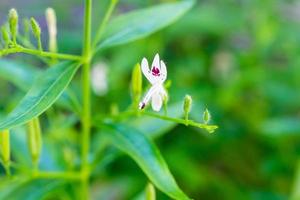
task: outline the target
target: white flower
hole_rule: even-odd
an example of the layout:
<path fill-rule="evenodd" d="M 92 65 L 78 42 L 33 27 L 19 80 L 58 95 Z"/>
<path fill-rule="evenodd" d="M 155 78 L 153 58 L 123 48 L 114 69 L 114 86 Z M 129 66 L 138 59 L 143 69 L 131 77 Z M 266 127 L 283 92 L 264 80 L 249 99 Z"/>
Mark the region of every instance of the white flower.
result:
<path fill-rule="evenodd" d="M 94 92 L 97 96 L 102 96 L 106 94 L 108 90 L 108 86 L 107 73 L 108 73 L 107 66 L 105 63 L 99 62 L 101 63 L 97 63 L 92 67 L 91 72 L 91 85 Z"/>
<path fill-rule="evenodd" d="M 146 58 L 143 58 L 141 65 L 141 69 L 144 75 L 152 85 L 151 87 L 139 105 L 139 109 L 143 109 L 149 102 L 151 99 L 152 108 L 154 111 L 158 111 L 161 109 L 163 102 L 167 97 L 167 93 L 163 85 L 163 84 L 167 77 L 167 71 L 165 63 L 161 60 L 160 59 L 158 54 L 156 54 L 153 61 L 150 71 L 149 67 L 148 62 Z"/>

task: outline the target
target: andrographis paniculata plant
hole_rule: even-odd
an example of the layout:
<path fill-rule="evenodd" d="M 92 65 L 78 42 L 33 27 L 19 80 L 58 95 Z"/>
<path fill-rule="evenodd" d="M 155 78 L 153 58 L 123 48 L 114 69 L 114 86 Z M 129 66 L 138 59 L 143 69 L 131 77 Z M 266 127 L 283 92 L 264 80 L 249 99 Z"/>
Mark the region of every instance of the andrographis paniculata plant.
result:
<path fill-rule="evenodd" d="M 154 186 L 173 199 L 190 199 L 179 187 L 168 168 L 158 149 L 152 141 L 151 136 L 144 134 L 136 127 L 129 126 L 128 119 L 142 119 L 146 117 L 199 128 L 212 132 L 218 127 L 208 124 L 211 118 L 207 109 L 203 115 L 203 123 L 198 123 L 188 118 L 192 108 L 192 98 L 188 94 L 184 99 L 183 106 L 176 109 L 181 109 L 183 118 L 168 116 L 168 101 L 170 96 L 165 85 L 167 78 L 167 67 L 165 62 L 160 59 L 159 54 L 155 55 L 151 67 L 145 57 L 133 68 L 131 85 L 132 103 L 125 111 L 119 111 L 117 104 L 112 107 L 112 114 L 99 115 L 91 110 L 91 90 L 90 69 L 96 55 L 101 54 L 101 50 L 130 42 L 147 36 L 167 26 L 180 17 L 193 6 L 194 1 L 188 0 L 172 3 L 168 3 L 136 11 L 119 16 L 112 20 L 109 20 L 118 0 L 111 0 L 103 19 L 95 33 L 92 33 L 92 0 L 85 0 L 82 51 L 81 55 L 59 53 L 59 47 L 57 40 L 56 13 L 51 7 L 45 11 L 48 30 L 48 50 L 44 47 L 42 37 L 44 33 L 39 24 L 33 17 L 23 20 L 23 32 L 19 28 L 20 20 L 17 12 L 14 8 L 9 11 L 8 20 L 1 28 L 2 38 L 2 48 L 0 52 L 1 57 L 12 54 L 20 53 L 33 55 L 50 68 L 40 72 L 33 71 L 25 76 L 17 76 L 16 82 L 21 82 L 20 87 L 27 93 L 17 106 L 0 120 L 0 142 L 1 162 L 9 177 L 24 178 L 17 162 L 10 156 L 12 147 L 10 137 L 13 133 L 15 128 L 26 124 L 27 142 L 33 167 L 26 171 L 25 179 L 61 179 L 80 184 L 79 199 L 88 199 L 91 180 L 95 166 L 99 165 L 96 154 L 103 151 L 108 146 L 113 146 L 132 157 L 146 175 L 150 183 L 146 188 L 146 194 L 150 199 L 155 199 Z M 40 168 L 44 145 L 42 121 L 42 114 L 52 115 L 51 106 L 55 103 L 59 108 L 75 114 L 75 118 L 80 126 L 80 156 L 79 163 L 74 161 L 75 169 L 60 171 L 45 171 Z M 66 89 L 78 70 L 81 69 L 81 101 Z M 106 141 L 105 148 L 100 148 L 99 152 L 91 152 L 91 134 L 94 129 L 102 135 L 102 139 Z M 0 58 L 0 69 L 13 73 L 13 69 L 23 70 L 23 65 L 12 65 L 13 61 Z M 150 88 L 142 97 L 142 73 L 150 83 Z M 147 111 L 147 106 L 150 101 L 154 112 Z M 165 113 L 158 112 L 164 107 Z M 165 13 L 158 17 L 157 13 Z M 58 131 L 60 127 L 56 127 L 54 131 Z M 96 70 L 102 73 L 106 70 Z M 29 76 L 34 78 L 25 79 Z"/>

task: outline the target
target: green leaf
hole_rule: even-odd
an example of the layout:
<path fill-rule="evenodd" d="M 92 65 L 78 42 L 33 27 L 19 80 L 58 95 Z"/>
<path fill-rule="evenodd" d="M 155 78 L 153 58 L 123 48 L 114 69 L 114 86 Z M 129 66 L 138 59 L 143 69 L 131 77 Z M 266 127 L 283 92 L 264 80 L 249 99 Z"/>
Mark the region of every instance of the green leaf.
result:
<path fill-rule="evenodd" d="M 31 88 L 15 109 L 6 117 L 0 121 L 0 130 L 9 129 L 27 122 L 33 118 L 38 116 L 41 114 L 55 102 L 65 89 L 70 82 L 75 73 L 79 67 L 78 63 L 66 62 L 62 62 L 50 68 L 44 72 L 40 74 L 34 82 Z"/>
<path fill-rule="evenodd" d="M 35 79 L 41 72 L 41 70 L 34 68 L 22 63 L 11 60 L 5 59 L 0 59 L 0 78 L 7 81 L 11 83 L 21 90 L 26 92 L 29 90 L 33 83 Z M 76 98 L 74 98 L 74 94 L 73 93 L 74 91 L 69 88 L 69 90 L 65 91 L 61 96 L 57 102 L 57 103 L 60 107 L 68 109 L 76 113 L 79 113 L 78 103 Z"/>
<path fill-rule="evenodd" d="M 169 25 L 174 22 L 182 16 L 193 6 L 194 2 L 193 0 L 185 0 L 180 2 L 172 3 L 167 3 L 156 6 L 153 7 L 127 13 L 118 17 L 111 21 L 104 34 L 104 38 L 97 47 L 97 51 L 101 50 L 101 49 L 115 46 L 123 44 L 137 40 L 145 37 Z"/>
<path fill-rule="evenodd" d="M 21 199 L 23 200 L 27 200 L 46 199 L 46 197 L 58 195 L 59 189 L 64 188 L 66 184 L 65 183 L 64 181 L 58 180 L 32 180 L 21 177 L 18 177 L 18 178 L 2 180 L 0 179 L 1 184 L 0 185 L 0 199 L 4 199 L 17 200 Z M 38 190 L 36 189 L 39 188 Z"/>
<path fill-rule="evenodd" d="M 126 124 L 136 128 L 137 130 L 151 138 L 155 138 L 165 134 L 175 127 L 177 124 L 174 122 L 151 117 L 142 115 L 143 116 L 131 118 L 130 119 L 126 121 Z M 171 117 L 179 118 L 183 116 L 182 107 L 182 102 L 177 102 L 179 103 L 174 103 L 168 106 L 168 116 L 173 116 Z M 155 126 L 152 125 L 156 124 L 155 125 Z"/>
<path fill-rule="evenodd" d="M 12 61 L 5 59 L 0 59 L 0 78 L 6 80 L 7 80 L 15 85 L 19 88 L 23 90 L 27 90 L 31 86 L 33 82 L 35 77 L 39 75 L 39 70 L 33 68 L 22 63 L 17 63 L 19 62 Z"/>
<path fill-rule="evenodd" d="M 266 120 L 261 123 L 260 128 L 261 133 L 262 133 L 268 136 L 275 137 L 282 137 L 286 136 L 299 135 L 300 127 L 299 122 L 299 118 L 297 117 L 280 117 L 276 118 L 270 118 Z"/>
<path fill-rule="evenodd" d="M 188 200 L 190 199 L 178 186 L 170 171 L 159 150 L 151 140 L 147 137 L 133 128 L 120 124 L 107 124 L 103 127 L 109 131 L 104 133 L 111 143 L 122 151 L 129 155 L 139 166 L 144 172 L 155 186 L 169 196 L 175 199 L 182 200 Z"/>

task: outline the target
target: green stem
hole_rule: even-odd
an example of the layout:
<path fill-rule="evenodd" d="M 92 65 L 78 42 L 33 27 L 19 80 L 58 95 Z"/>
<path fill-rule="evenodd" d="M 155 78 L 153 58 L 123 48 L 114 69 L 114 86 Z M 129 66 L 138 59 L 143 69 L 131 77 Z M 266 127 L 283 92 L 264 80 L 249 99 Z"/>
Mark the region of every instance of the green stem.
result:
<path fill-rule="evenodd" d="M 67 179 L 76 180 L 80 180 L 81 178 L 80 174 L 73 172 L 44 172 L 38 171 L 40 172 L 33 172 L 32 174 L 32 178 L 35 179 Z"/>
<path fill-rule="evenodd" d="M 300 198 L 300 189 L 299 191 L 300 185 L 300 160 L 299 158 L 298 164 L 296 170 L 294 183 L 292 188 L 292 192 L 291 195 L 290 200 L 299 200 Z"/>
<path fill-rule="evenodd" d="M 18 40 L 22 43 L 23 47 L 25 47 L 31 49 L 35 49 L 35 47 L 30 41 L 28 38 L 29 38 L 28 36 L 24 36 L 24 37 L 20 35 L 18 35 Z M 50 66 L 51 65 L 53 64 L 47 59 L 49 58 L 38 56 L 38 58 L 46 64 Z M 1 56 L 1 52 L 0 54 Z"/>
<path fill-rule="evenodd" d="M 7 176 L 10 177 L 11 175 L 10 164 L 9 163 L 4 165 L 5 171 Z"/>
<path fill-rule="evenodd" d="M 198 128 L 205 129 L 209 132 L 211 133 L 216 129 L 219 127 L 215 125 L 210 125 L 202 123 L 199 123 L 192 120 L 188 119 L 175 118 L 164 115 L 157 114 L 152 112 L 131 110 L 128 110 L 128 111 L 120 113 L 120 114 L 112 116 L 109 117 L 109 119 L 117 120 L 121 120 L 126 119 L 131 116 L 137 116 L 142 115 L 160 119 L 167 121 L 171 121 L 176 123 L 181 124 L 188 126 L 193 126 Z M 94 122 L 93 120 L 93 124 L 100 124 L 96 122 L 102 122 L 106 121 L 107 118 L 103 118 L 99 117 L 100 118 L 96 118 Z"/>
<path fill-rule="evenodd" d="M 141 114 L 143 114 L 152 117 L 162 119 L 164 120 L 176 122 L 176 123 L 181 124 L 188 126 L 189 125 L 194 126 L 199 128 L 210 129 L 215 129 L 219 127 L 215 125 L 209 125 L 196 122 L 193 121 L 188 119 L 184 119 L 174 118 L 163 115 L 155 114 L 157 113 L 147 112 L 146 111 Z"/>
<path fill-rule="evenodd" d="M 6 55 L 16 53 L 24 53 L 37 56 L 47 57 L 60 59 L 69 60 L 81 61 L 82 59 L 82 57 L 81 56 L 66 54 L 55 53 L 43 51 L 38 50 L 30 49 L 20 46 L 17 46 L 12 48 L 1 50 L 0 51 L 0 58 L 2 55 Z"/>
<path fill-rule="evenodd" d="M 93 43 L 93 48 L 95 48 L 95 47 L 100 40 L 102 36 L 108 22 L 108 20 L 109 20 L 112 13 L 118 1 L 119 0 L 111 0 L 110 3 L 109 7 L 104 16 L 104 18 L 100 25 L 99 26 L 99 27 L 96 33 Z"/>
<path fill-rule="evenodd" d="M 90 74 L 91 52 L 91 24 L 92 4 L 92 0 L 85 0 L 84 26 L 83 47 L 82 58 L 83 56 L 84 62 L 82 72 L 82 93 L 83 99 L 82 122 L 82 153 L 81 158 L 82 162 L 81 175 L 81 191 L 82 199 L 89 199 L 89 176 L 90 178 L 89 167 L 88 156 L 90 145 L 90 133 L 91 123 L 90 125 L 91 117 L 90 92 Z"/>
<path fill-rule="evenodd" d="M 38 50 L 42 52 L 43 50 L 41 39 L 42 38 L 38 37 Z"/>

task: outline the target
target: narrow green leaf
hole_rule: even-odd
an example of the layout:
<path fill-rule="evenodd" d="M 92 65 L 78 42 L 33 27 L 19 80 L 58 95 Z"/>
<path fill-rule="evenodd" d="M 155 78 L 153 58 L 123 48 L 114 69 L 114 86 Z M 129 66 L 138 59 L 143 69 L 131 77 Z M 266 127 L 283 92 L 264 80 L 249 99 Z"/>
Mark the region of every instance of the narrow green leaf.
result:
<path fill-rule="evenodd" d="M 58 195 L 59 189 L 63 188 L 67 185 L 64 181 L 60 180 L 32 180 L 21 177 L 16 177 L 18 178 L 2 180 L 0 178 L 0 199 L 20 200 L 18 199 L 26 200 L 47 199 L 46 197 Z M 39 188 L 38 190 L 36 189 Z"/>
<path fill-rule="evenodd" d="M 7 81 L 11 83 L 19 89 L 26 92 L 29 90 L 33 83 L 35 79 L 42 72 L 38 68 L 34 68 L 27 65 L 13 60 L 3 59 L 1 57 L 0 62 L 0 79 L 6 80 Z M 79 109 L 77 105 L 78 103 L 75 101 L 78 99 L 73 98 L 73 90 L 69 89 L 63 93 L 57 102 L 57 103 L 60 107 L 68 109 L 78 114 L 80 109 Z"/>
<path fill-rule="evenodd" d="M 128 119 L 125 123 L 133 127 L 142 133 L 146 135 L 151 138 L 155 138 L 165 134 L 175 127 L 177 125 L 176 123 L 171 121 L 167 121 L 160 119 L 155 118 L 148 116 L 139 116 L 141 117 L 136 117 Z M 183 114 L 181 110 L 182 102 L 177 102 L 179 103 L 174 103 L 168 106 L 168 116 L 172 116 L 173 117 L 178 118 L 182 117 Z M 155 126 L 152 125 L 155 124 Z"/>
<path fill-rule="evenodd" d="M 127 13 L 118 17 L 111 21 L 106 30 L 104 34 L 104 38 L 97 47 L 97 51 L 101 50 L 101 49 L 115 46 L 123 44 L 137 40 L 145 37 L 169 25 L 177 20 L 193 6 L 194 2 L 193 0 L 186 0 L 178 2 L 161 4 L 157 6 Z"/>
<path fill-rule="evenodd" d="M 22 63 L 20 63 L 1 58 L 0 61 L 0 78 L 8 81 L 12 83 L 22 90 L 27 90 L 31 86 L 33 82 L 35 77 L 37 77 L 40 72 L 39 70 L 33 68 Z"/>
<path fill-rule="evenodd" d="M 27 122 L 33 118 L 38 116 L 41 114 L 55 102 L 70 82 L 75 73 L 79 67 L 78 63 L 66 62 L 62 62 L 50 68 L 44 72 L 40 74 L 33 84 L 31 88 L 15 109 L 6 117 L 0 121 L 0 130 L 9 129 Z"/>
<path fill-rule="evenodd" d="M 144 172 L 155 186 L 169 196 L 175 199 L 182 200 L 189 200 L 190 198 L 179 188 L 168 167 L 158 149 L 153 142 L 144 135 L 133 128 L 120 124 L 106 124 L 105 127 L 108 131 L 108 133 L 104 133 L 111 143 L 122 151 L 129 155 L 139 166 Z"/>

